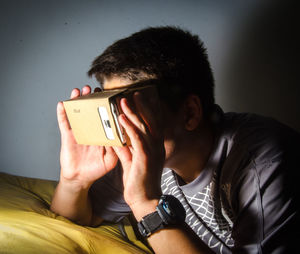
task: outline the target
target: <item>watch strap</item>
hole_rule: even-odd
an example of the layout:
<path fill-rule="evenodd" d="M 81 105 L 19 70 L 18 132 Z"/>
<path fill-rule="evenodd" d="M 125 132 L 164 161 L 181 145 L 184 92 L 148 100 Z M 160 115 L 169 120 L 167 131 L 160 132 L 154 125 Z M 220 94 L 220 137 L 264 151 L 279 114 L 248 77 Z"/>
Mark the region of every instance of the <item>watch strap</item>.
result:
<path fill-rule="evenodd" d="M 159 230 L 164 228 L 164 225 L 162 220 L 160 216 L 157 211 L 154 212 L 149 214 L 144 217 L 143 218 L 139 223 L 138 221 L 138 228 L 143 237 L 147 237 L 151 235 L 153 233 Z"/>

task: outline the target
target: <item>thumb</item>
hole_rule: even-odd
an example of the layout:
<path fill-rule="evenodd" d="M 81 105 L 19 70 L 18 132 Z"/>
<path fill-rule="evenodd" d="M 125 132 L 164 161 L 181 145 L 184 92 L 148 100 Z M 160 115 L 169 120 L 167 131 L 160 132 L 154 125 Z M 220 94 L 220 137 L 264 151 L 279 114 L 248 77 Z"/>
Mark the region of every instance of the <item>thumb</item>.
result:
<path fill-rule="evenodd" d="M 59 102 L 57 105 L 57 118 L 58 124 L 61 134 L 62 134 L 70 130 L 71 128 L 67 117 L 66 112 L 65 110 L 62 102 Z"/>
<path fill-rule="evenodd" d="M 130 168 L 132 160 L 132 154 L 128 146 L 124 146 L 126 147 L 113 147 L 114 150 L 120 160 L 121 164 L 122 164 L 123 170 L 127 171 Z"/>

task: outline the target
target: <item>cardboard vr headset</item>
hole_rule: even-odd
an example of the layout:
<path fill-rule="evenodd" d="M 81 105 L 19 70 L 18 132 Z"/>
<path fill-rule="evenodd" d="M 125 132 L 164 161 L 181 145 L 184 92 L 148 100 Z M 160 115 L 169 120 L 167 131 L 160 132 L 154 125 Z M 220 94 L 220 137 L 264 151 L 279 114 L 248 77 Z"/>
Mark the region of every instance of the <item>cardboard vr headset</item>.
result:
<path fill-rule="evenodd" d="M 107 90 L 86 95 L 73 99 L 63 101 L 64 107 L 75 139 L 78 144 L 106 146 L 122 146 L 129 145 L 130 141 L 124 130 L 118 120 L 118 115 L 122 112 L 119 105 L 121 97 L 129 97 L 136 91 L 144 90 L 141 92 L 155 91 L 155 86 L 151 85 L 136 87 L 131 87 L 119 89 Z"/>

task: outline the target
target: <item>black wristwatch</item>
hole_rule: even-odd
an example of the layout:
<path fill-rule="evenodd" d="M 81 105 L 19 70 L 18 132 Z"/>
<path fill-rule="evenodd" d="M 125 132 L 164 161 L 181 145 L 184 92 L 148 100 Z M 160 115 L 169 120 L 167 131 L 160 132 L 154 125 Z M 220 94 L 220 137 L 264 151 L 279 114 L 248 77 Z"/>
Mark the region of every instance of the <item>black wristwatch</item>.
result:
<path fill-rule="evenodd" d="M 184 208 L 181 203 L 178 199 L 171 195 L 162 195 L 156 208 L 156 211 L 147 215 L 138 223 L 138 227 L 139 231 L 143 237 L 149 237 L 153 233 L 170 225 L 174 225 L 182 223 L 185 221 L 186 213 Z"/>

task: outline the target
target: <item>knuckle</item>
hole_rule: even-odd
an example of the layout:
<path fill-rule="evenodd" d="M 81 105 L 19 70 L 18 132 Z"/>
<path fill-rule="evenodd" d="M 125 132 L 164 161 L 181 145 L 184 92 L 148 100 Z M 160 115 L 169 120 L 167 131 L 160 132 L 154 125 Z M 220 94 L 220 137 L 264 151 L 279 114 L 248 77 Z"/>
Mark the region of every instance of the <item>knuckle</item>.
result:
<path fill-rule="evenodd" d="M 145 124 L 141 123 L 139 127 L 139 129 L 140 129 L 142 133 L 147 134 L 148 132 L 148 128 L 146 128 Z"/>
<path fill-rule="evenodd" d="M 133 132 L 132 135 L 132 137 L 134 140 L 141 141 L 141 137 L 140 136 L 137 132 Z"/>

